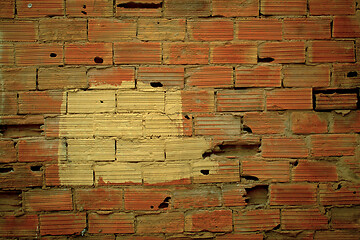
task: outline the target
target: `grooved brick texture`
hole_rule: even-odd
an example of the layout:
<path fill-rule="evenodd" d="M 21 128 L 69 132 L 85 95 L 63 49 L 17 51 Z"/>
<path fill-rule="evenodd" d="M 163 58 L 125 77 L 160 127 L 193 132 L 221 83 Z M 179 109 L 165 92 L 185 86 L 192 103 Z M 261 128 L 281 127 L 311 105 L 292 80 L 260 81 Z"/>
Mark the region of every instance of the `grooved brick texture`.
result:
<path fill-rule="evenodd" d="M 84 239 L 95 240 L 144 240 L 227 239 L 266 240 L 301 239 L 307 240 L 358 239 L 360 208 L 360 112 L 359 108 L 360 68 L 360 0 L 0 0 L 0 239 L 33 239 L 56 240 Z"/>

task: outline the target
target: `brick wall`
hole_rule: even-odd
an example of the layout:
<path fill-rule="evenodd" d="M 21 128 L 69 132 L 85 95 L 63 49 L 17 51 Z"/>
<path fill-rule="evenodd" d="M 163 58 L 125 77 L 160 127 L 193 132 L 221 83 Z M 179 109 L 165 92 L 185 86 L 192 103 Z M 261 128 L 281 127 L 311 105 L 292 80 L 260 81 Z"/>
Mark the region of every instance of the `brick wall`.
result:
<path fill-rule="evenodd" d="M 0 5 L 0 134 L 0 239 L 134 239 L 139 240 L 184 239 L 359 239 L 360 197 L 360 149 L 359 145 L 360 119 L 359 101 L 360 71 L 359 59 L 360 17 L 356 0 L 56 0 L 1 0 Z"/>

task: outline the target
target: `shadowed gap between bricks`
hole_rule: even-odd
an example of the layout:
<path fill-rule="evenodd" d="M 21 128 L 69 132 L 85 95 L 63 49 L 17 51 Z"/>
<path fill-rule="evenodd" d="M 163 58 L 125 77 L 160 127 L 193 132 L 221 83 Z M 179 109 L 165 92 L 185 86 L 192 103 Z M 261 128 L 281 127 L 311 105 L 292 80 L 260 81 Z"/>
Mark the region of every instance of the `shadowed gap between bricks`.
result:
<path fill-rule="evenodd" d="M 128 2 L 126 3 L 122 3 L 117 5 L 117 7 L 125 8 L 130 9 L 137 9 L 141 8 L 154 9 L 162 8 L 163 4 L 162 2 L 158 3 L 142 3 L 132 2 Z"/>

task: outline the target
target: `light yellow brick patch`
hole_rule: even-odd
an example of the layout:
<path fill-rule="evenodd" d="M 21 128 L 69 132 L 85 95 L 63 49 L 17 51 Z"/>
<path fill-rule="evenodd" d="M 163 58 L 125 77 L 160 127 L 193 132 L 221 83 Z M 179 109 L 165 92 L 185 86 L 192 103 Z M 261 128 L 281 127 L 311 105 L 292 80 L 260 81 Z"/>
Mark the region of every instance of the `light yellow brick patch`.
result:
<path fill-rule="evenodd" d="M 168 115 L 162 114 L 158 114 L 152 113 L 154 114 L 147 114 L 145 117 L 145 135 L 148 136 L 179 136 L 183 135 L 183 122 L 181 114 Z"/>
<path fill-rule="evenodd" d="M 165 109 L 165 113 L 168 114 L 175 114 L 182 113 L 182 106 L 181 102 L 182 100 L 180 91 L 175 91 L 177 92 L 167 92 L 166 94 Z"/>
<path fill-rule="evenodd" d="M 202 154 L 207 150 L 210 148 L 210 141 L 208 141 L 203 138 L 175 138 L 171 139 L 165 139 L 166 160 L 173 161 L 187 160 L 191 160 L 202 159 Z"/>
<path fill-rule="evenodd" d="M 93 171 L 91 167 L 91 165 L 83 164 L 60 164 L 58 165 L 59 169 L 59 178 L 61 185 L 93 185 Z"/>
<path fill-rule="evenodd" d="M 183 40 L 185 37 L 185 21 L 182 19 L 166 20 L 168 19 L 139 19 L 138 22 L 139 27 L 138 30 L 138 38 L 142 40 Z"/>
<path fill-rule="evenodd" d="M 118 161 L 124 162 L 155 161 L 164 161 L 165 157 L 164 155 L 165 149 L 165 143 L 163 139 L 142 139 L 144 140 L 133 141 L 117 140 L 117 151 L 116 156 Z"/>
<path fill-rule="evenodd" d="M 148 92 L 126 91 L 119 91 L 117 95 L 117 111 L 120 112 L 164 112 L 164 92 Z"/>
<path fill-rule="evenodd" d="M 75 92 L 69 92 L 68 97 L 68 112 L 71 113 L 111 113 L 115 112 L 115 91 L 79 91 Z"/>
<path fill-rule="evenodd" d="M 135 114 L 123 114 L 119 115 L 115 114 L 113 115 L 95 115 L 94 124 L 94 132 L 95 136 L 106 136 L 111 137 L 113 136 L 118 137 L 133 138 L 137 138 L 142 136 L 143 129 L 142 116 Z"/>
<path fill-rule="evenodd" d="M 96 184 L 102 185 L 107 184 L 141 184 L 142 182 L 141 166 L 139 164 L 131 163 L 113 163 L 105 165 L 99 165 L 95 166 L 95 174 Z"/>
<path fill-rule="evenodd" d="M 188 180 L 189 182 L 190 176 L 190 165 L 186 163 L 153 163 L 153 164 L 146 166 L 143 167 L 143 173 L 144 183 L 147 184 L 155 184 L 168 183 L 174 181 L 184 180 Z"/>
<path fill-rule="evenodd" d="M 86 138 L 93 137 L 93 121 L 94 123 L 93 115 L 86 115 L 80 114 L 82 115 L 69 115 L 61 116 L 53 118 L 45 118 L 45 132 L 47 137 L 59 137 L 82 138 Z"/>
<path fill-rule="evenodd" d="M 68 139 L 67 144 L 68 142 L 68 160 L 73 163 L 85 162 L 102 161 L 115 161 L 115 139 Z"/>

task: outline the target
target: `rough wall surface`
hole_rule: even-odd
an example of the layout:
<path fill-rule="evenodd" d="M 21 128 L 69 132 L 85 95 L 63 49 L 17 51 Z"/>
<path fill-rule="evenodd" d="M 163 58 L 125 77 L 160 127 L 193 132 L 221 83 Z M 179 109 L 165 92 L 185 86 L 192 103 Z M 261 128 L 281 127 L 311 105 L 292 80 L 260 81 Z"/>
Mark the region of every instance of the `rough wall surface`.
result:
<path fill-rule="evenodd" d="M 360 16 L 354 0 L 71 0 L 1 0 L 0 5 L 0 128 L 0 237 L 7 239 L 132 239 L 137 240 L 186 239 L 335 239 L 354 240 L 360 237 L 360 151 L 359 142 L 360 122 L 359 99 L 360 75 L 359 53 L 360 43 Z"/>

